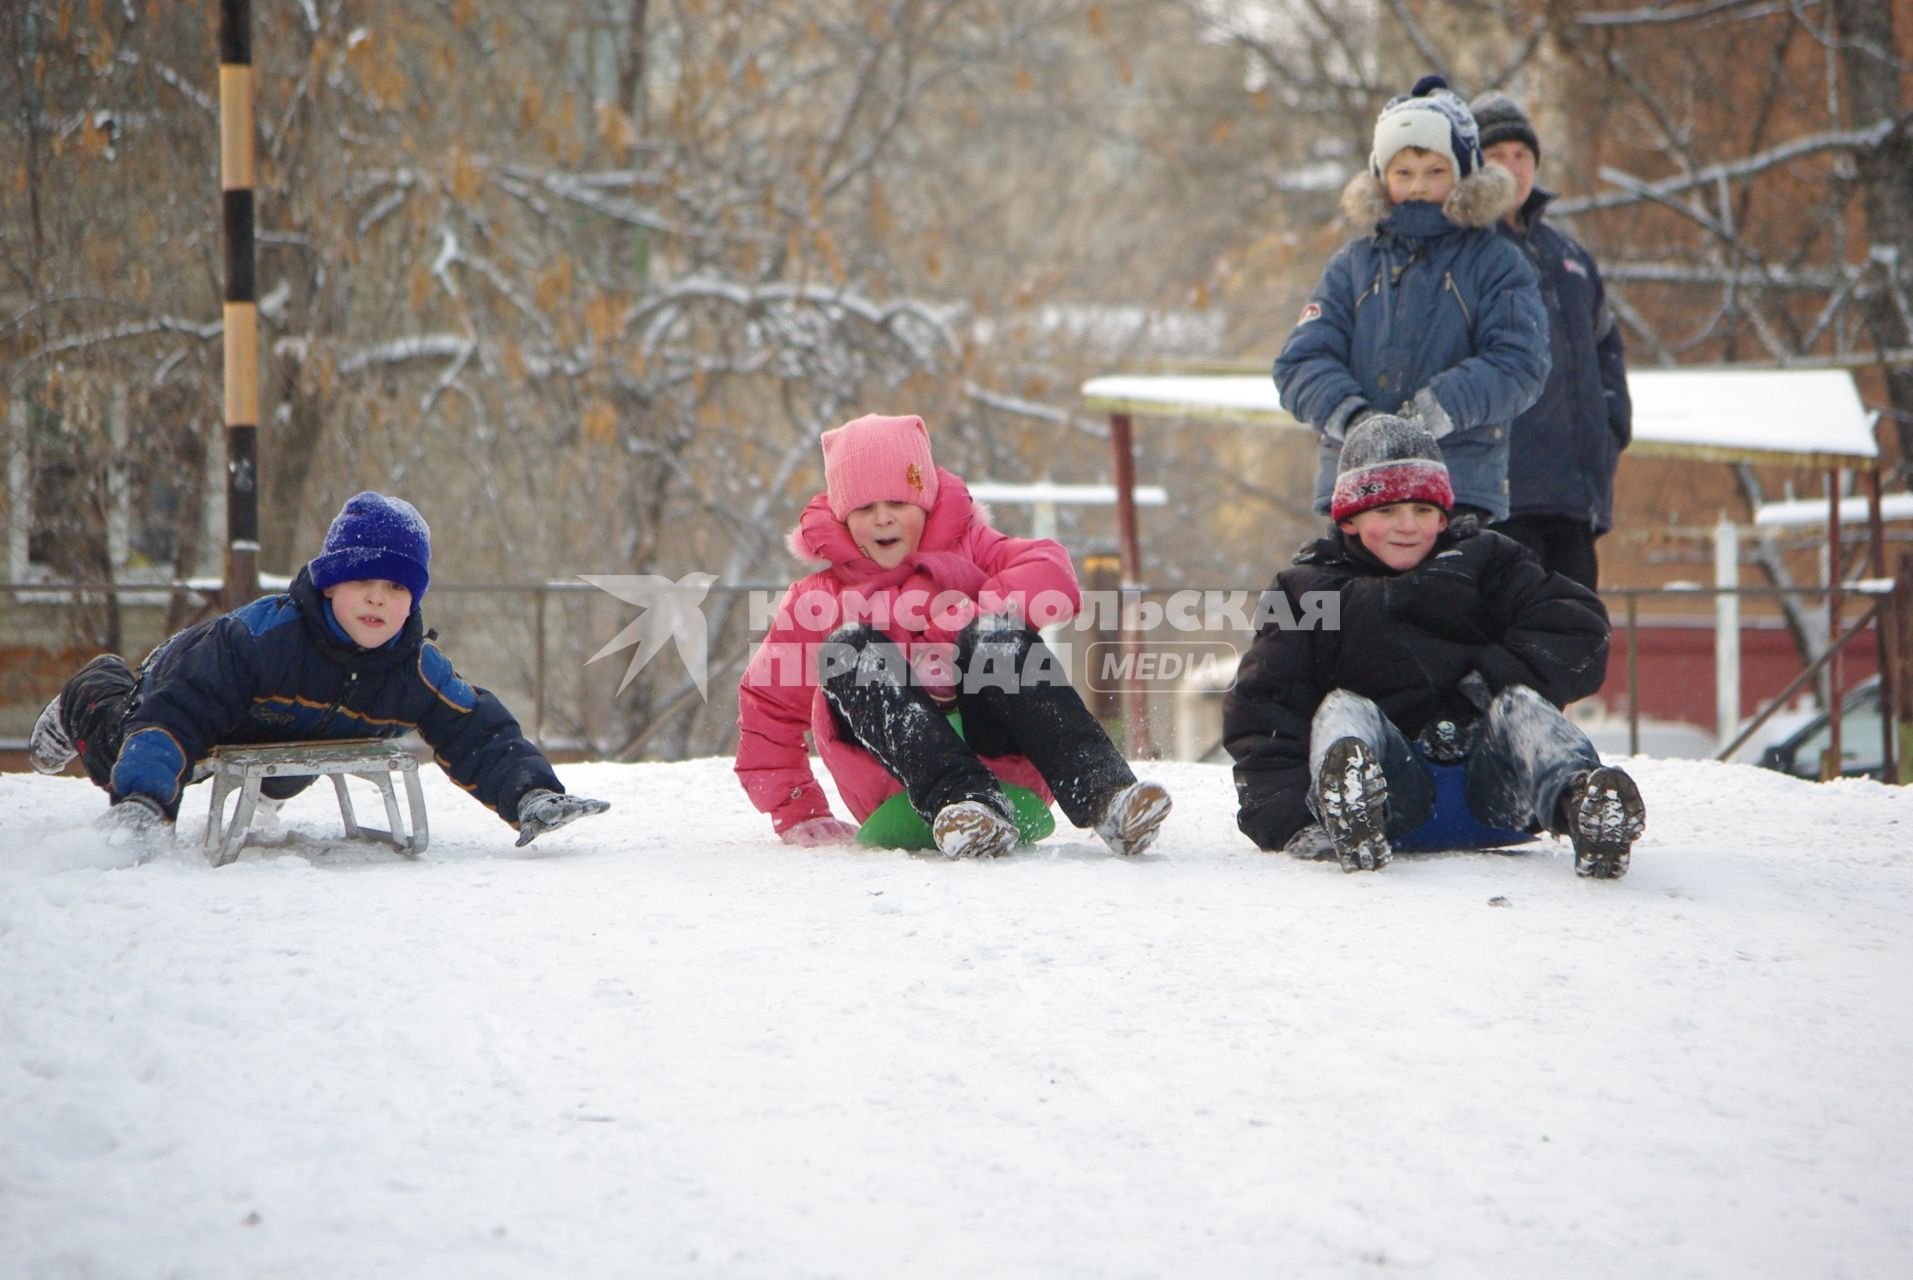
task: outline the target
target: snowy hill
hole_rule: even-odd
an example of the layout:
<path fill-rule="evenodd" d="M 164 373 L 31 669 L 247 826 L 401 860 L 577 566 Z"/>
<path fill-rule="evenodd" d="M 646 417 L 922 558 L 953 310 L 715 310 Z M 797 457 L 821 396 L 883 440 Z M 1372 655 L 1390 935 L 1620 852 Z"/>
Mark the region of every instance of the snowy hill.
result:
<path fill-rule="evenodd" d="M 186 847 L 134 868 L 91 830 L 102 799 L 83 780 L 0 774 L 0 1266 L 8 1277 L 775 1277 L 1006 1276 L 1881 1277 L 1913 1274 L 1913 942 L 1913 793 L 1857 781 L 1816 787 L 1742 766 L 1636 760 L 1650 824 L 1625 881 L 1583 882 L 1553 841 L 1514 854 L 1410 855 L 1372 876 L 1257 853 L 1234 832 L 1225 769 L 1163 765 L 1179 806 L 1156 853 L 1124 863 L 1073 833 L 993 865 L 781 847 L 718 762 L 562 768 L 572 790 L 612 800 L 613 812 L 514 851 L 510 830 L 431 771 L 432 847 L 419 863 L 332 843 L 338 818 L 323 790 L 288 804 L 274 843 L 216 871 Z M 198 832 L 209 788 L 191 791 L 181 828 Z"/>

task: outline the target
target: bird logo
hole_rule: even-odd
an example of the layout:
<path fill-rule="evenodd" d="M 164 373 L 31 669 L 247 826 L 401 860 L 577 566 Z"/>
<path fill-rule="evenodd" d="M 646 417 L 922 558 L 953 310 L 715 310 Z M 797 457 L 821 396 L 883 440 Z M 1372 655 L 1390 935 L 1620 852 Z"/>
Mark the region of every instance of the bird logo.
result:
<path fill-rule="evenodd" d="M 617 690 L 620 694 L 668 641 L 673 641 L 701 697 L 707 697 L 708 663 L 708 631 L 701 605 L 717 575 L 695 571 L 675 581 L 658 575 L 579 575 L 586 581 L 621 600 L 645 610 L 588 660 L 587 664 L 634 644 L 638 647 Z"/>

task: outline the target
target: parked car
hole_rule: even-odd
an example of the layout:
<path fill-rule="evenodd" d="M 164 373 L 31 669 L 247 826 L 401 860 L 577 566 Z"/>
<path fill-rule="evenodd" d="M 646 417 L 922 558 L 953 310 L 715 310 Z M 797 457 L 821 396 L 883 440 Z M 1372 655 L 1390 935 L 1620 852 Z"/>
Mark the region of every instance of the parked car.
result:
<path fill-rule="evenodd" d="M 1854 688 L 1842 702 L 1840 777 L 1870 777 L 1885 781 L 1879 677 L 1874 676 Z M 1784 737 L 1768 737 L 1756 761 L 1757 765 L 1809 780 L 1819 778 L 1821 757 L 1831 744 L 1829 716 L 1823 709 L 1786 731 Z"/>

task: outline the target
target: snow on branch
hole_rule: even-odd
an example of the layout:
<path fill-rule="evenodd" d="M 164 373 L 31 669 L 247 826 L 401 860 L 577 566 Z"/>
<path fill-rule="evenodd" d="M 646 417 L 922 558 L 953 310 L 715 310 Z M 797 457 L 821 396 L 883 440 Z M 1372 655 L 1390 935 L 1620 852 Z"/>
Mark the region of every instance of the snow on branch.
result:
<path fill-rule="evenodd" d="M 1623 262 L 1602 263 L 1601 273 L 1607 280 L 1645 283 L 1723 285 L 1817 291 L 1847 288 L 1857 272 L 1816 271 L 1771 267 L 1758 271 L 1719 266 L 1675 263 Z"/>
<path fill-rule="evenodd" d="M 600 190 L 595 181 L 567 174 L 540 173 L 520 166 L 504 165 L 497 168 L 502 186 L 522 197 L 528 195 L 527 188 L 534 188 L 579 205 L 612 220 L 669 234 L 691 236 L 691 232 L 680 223 L 660 215 L 634 200 L 611 196 Z M 769 237 L 759 237 L 763 244 L 774 243 Z"/>
<path fill-rule="evenodd" d="M 977 403 L 994 410 L 1056 425 L 1069 425 L 1071 418 L 1068 411 L 1051 405 L 1039 403 L 993 390 L 971 380 L 965 384 L 965 393 Z"/>
<path fill-rule="evenodd" d="M 223 321 L 199 323 L 174 316 L 161 316 L 144 322 L 121 325 L 74 335 L 49 342 L 32 350 L 24 359 L 23 363 L 39 360 L 100 345 L 163 334 L 183 334 L 206 340 L 218 337 L 224 332 Z"/>
<path fill-rule="evenodd" d="M 1898 122 L 1888 118 L 1863 129 L 1819 133 L 1795 139 L 1759 153 L 1650 183 L 1610 167 L 1602 167 L 1598 176 L 1624 190 L 1557 202 L 1555 211 L 1564 215 L 1626 206 L 1649 200 L 1666 201 L 1675 194 L 1729 179 L 1748 177 L 1802 156 L 1830 150 L 1855 150 L 1879 146 L 1898 126 Z"/>
<path fill-rule="evenodd" d="M 1608 28 L 1635 25 L 1679 23 L 1741 8 L 1753 9 L 1762 14 L 1783 10 L 1769 0 L 1701 0 L 1697 3 L 1676 6 L 1668 5 L 1609 13 L 1585 13 L 1575 15 L 1572 20 L 1576 25 Z"/>
<path fill-rule="evenodd" d="M 216 116 L 218 108 L 216 101 L 167 64 L 153 59 L 145 59 L 138 53 L 128 50 L 121 50 L 115 56 L 117 61 L 129 67 L 148 66 L 155 75 L 206 114 Z"/>

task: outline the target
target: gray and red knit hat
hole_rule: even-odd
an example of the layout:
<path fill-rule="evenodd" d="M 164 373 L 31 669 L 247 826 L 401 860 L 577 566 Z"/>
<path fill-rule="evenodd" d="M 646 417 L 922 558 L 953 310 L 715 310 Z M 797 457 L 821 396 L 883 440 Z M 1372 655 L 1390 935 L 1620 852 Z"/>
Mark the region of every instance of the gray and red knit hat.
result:
<path fill-rule="evenodd" d="M 1364 419 L 1349 432 L 1341 452 L 1331 502 L 1331 518 L 1339 523 L 1365 511 L 1390 504 L 1417 502 L 1430 504 L 1452 514 L 1454 497 L 1449 473 L 1435 438 L 1417 423 L 1390 414 L 1374 414 Z"/>

